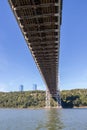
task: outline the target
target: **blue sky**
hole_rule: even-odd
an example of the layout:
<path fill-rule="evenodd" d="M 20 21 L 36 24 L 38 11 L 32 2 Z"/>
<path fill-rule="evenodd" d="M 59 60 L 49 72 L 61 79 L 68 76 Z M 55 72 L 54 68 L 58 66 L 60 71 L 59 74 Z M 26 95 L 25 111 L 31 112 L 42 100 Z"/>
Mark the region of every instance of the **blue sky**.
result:
<path fill-rule="evenodd" d="M 36 66 L 22 34 L 14 16 L 7 1 L 8 0 L 1 0 L 0 3 L 0 91 L 19 91 L 19 87 L 22 83 L 24 86 L 24 90 L 32 90 L 33 88 L 33 84 L 37 84 L 38 89 L 46 90 L 45 85 L 42 79 Z M 60 61 L 59 65 L 60 77 L 59 75 L 60 82 L 59 86 L 61 90 L 68 89 L 83 88 L 87 88 L 87 0 L 64 0 L 63 5 L 62 24 L 61 29 L 60 50 Z"/>

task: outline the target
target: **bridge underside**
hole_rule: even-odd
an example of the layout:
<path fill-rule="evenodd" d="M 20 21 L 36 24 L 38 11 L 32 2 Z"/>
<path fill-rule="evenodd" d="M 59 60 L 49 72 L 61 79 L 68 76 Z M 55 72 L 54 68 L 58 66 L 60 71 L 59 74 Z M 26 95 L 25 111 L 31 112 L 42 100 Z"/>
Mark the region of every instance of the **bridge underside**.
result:
<path fill-rule="evenodd" d="M 60 31 L 61 20 L 62 8 L 62 0 L 9 0 L 10 5 L 13 11 L 19 25 L 26 41 L 29 48 L 37 65 L 40 72 L 43 77 L 43 78 L 52 97 L 55 97 L 55 94 L 57 94 L 58 86 L 58 69 L 59 59 L 59 55 Z"/>

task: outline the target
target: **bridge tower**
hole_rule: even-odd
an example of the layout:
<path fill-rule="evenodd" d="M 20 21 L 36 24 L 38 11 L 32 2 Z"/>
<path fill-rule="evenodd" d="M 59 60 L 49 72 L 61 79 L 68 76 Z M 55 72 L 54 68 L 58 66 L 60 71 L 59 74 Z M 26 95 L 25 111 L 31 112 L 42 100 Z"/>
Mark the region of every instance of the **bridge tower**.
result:
<path fill-rule="evenodd" d="M 51 106 L 50 107 L 50 102 L 51 96 L 49 90 L 47 88 L 46 93 L 46 108 L 50 108 Z"/>
<path fill-rule="evenodd" d="M 58 108 L 61 108 L 61 97 L 59 89 L 58 92 L 57 90 L 55 94 L 50 94 L 49 90 L 47 88 L 46 93 L 46 108 L 48 108 L 53 107 L 51 105 L 51 101 L 53 98 L 56 103 L 56 107 Z"/>

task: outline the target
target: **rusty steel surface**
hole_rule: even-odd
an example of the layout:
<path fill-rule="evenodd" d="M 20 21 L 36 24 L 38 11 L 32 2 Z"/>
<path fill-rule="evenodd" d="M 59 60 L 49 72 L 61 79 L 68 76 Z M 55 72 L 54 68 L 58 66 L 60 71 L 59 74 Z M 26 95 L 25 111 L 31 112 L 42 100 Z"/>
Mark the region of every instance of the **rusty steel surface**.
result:
<path fill-rule="evenodd" d="M 58 89 L 58 78 L 59 70 L 58 72 L 59 64 L 59 57 L 60 39 L 60 27 L 61 23 L 62 5 L 62 0 L 8 0 L 14 14 L 16 18 L 22 32 L 29 48 L 40 72 L 45 82 L 48 89 L 52 95 L 55 94 Z"/>

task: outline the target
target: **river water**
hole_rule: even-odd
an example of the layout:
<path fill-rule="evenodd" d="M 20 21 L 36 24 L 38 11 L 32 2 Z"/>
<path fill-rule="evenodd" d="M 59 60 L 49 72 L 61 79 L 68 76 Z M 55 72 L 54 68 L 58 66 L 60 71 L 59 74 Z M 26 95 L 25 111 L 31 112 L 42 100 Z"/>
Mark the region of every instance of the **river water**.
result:
<path fill-rule="evenodd" d="M 0 130 L 87 130 L 87 109 L 33 109 L 35 110 L 31 109 L 0 109 Z"/>

